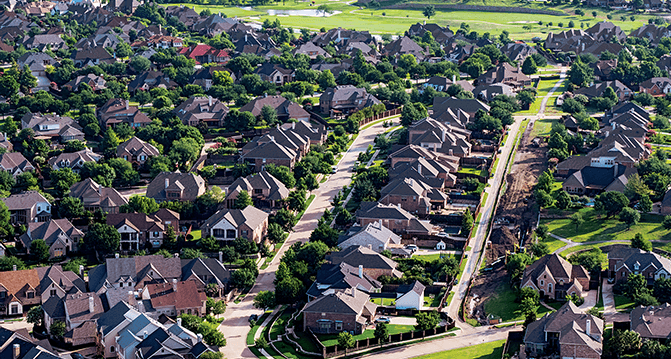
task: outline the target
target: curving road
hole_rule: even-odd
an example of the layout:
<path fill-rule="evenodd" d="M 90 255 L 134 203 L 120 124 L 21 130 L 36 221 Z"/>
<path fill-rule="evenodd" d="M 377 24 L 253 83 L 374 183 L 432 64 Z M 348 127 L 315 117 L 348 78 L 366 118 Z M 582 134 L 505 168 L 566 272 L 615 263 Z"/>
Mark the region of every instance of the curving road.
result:
<path fill-rule="evenodd" d="M 266 269 L 261 270 L 255 284 L 245 298 L 238 304 L 230 303 L 224 315 L 226 319 L 222 323 L 219 328 L 227 340 L 227 345 L 222 350 L 226 358 L 257 358 L 247 347 L 246 339 L 249 329 L 248 318 L 253 314 L 262 314 L 262 311 L 253 307 L 253 299 L 260 291 L 269 290 L 274 291 L 274 285 L 275 273 L 278 268 L 280 259 L 288 248 L 296 242 L 307 242 L 312 231 L 317 227 L 317 223 L 326 209 L 331 209 L 331 200 L 345 185 L 349 185 L 351 181 L 352 170 L 360 152 L 365 152 L 370 144 L 373 144 L 375 137 L 386 130 L 380 122 L 360 132 L 348 151 L 342 157 L 337 166 L 338 171 L 330 176 L 326 182 L 320 184 L 320 188 L 311 192 L 316 196 L 308 208 L 271 263 Z"/>

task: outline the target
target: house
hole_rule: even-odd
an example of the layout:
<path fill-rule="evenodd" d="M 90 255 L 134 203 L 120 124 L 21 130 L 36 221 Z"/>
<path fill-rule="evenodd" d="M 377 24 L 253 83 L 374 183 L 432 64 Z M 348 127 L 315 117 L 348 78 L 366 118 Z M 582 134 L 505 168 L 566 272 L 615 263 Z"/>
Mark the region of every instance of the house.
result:
<path fill-rule="evenodd" d="M 43 195 L 36 191 L 26 191 L 21 193 L 12 195 L 6 198 L 2 198 L 2 200 L 8 208 L 10 212 L 10 222 L 15 225 L 20 224 L 26 224 L 36 222 L 45 222 L 51 220 L 51 205 L 49 202 Z"/>
<path fill-rule="evenodd" d="M 26 330 L 21 331 L 21 330 L 12 331 L 4 328 L 0 328 L 0 357 L 16 359 L 33 359 L 37 358 L 42 359 L 58 359 L 62 357 L 54 351 L 48 341 L 40 341 L 30 336 Z"/>
<path fill-rule="evenodd" d="M 321 112 L 327 114 L 331 114 L 335 113 L 346 114 L 356 112 L 364 108 L 381 103 L 376 97 L 369 93 L 363 88 L 357 88 L 352 85 L 342 85 L 344 86 L 339 86 L 328 88 L 321 94 L 319 101 Z"/>
<path fill-rule="evenodd" d="M 16 61 L 18 67 L 22 69 L 27 65 L 30 70 L 32 75 L 36 77 L 38 81 L 37 86 L 32 89 L 34 90 L 47 90 L 50 86 L 50 81 L 47 76 L 46 69 L 50 66 L 54 66 L 59 62 L 45 52 L 28 52 L 20 56 Z"/>
<path fill-rule="evenodd" d="M 91 149 L 87 148 L 80 151 L 68 153 L 69 152 L 64 152 L 54 157 L 50 158 L 48 162 L 53 170 L 57 170 L 65 168 L 70 168 L 73 172 L 78 173 L 86 162 L 98 162 L 103 156 L 93 152 Z"/>
<path fill-rule="evenodd" d="M 427 221 L 419 220 L 407 211 L 402 208 L 400 204 L 385 204 L 373 202 L 362 202 L 360 208 L 356 211 L 357 223 L 362 227 L 374 222 L 380 221 L 386 227 L 396 233 L 404 233 L 431 234 L 435 232 L 433 226 Z"/>
<path fill-rule="evenodd" d="M 641 93 L 646 93 L 656 97 L 663 96 L 671 91 L 671 79 L 667 77 L 654 77 L 643 82 L 639 86 Z"/>
<path fill-rule="evenodd" d="M 91 66 L 96 66 L 102 64 L 112 64 L 116 62 L 115 57 L 105 50 L 104 46 L 89 46 L 82 49 L 77 49 L 72 52 L 71 57 L 76 67 L 81 68 L 85 68 Z"/>
<path fill-rule="evenodd" d="M 190 358 L 197 358 L 197 354 L 201 354 L 207 351 L 214 352 L 203 343 L 202 339 L 195 345 L 188 341 L 184 340 L 178 335 L 169 330 L 162 328 L 158 328 L 150 335 L 139 337 L 140 342 L 135 345 L 134 352 L 130 352 L 137 358 L 181 358 L 185 359 Z M 182 331 L 186 330 L 180 327 Z M 128 350 L 123 351 L 128 353 Z"/>
<path fill-rule="evenodd" d="M 584 313 L 575 306 L 574 302 L 569 301 L 558 310 L 547 314 L 527 326 L 523 341 L 527 357 L 536 357 L 557 354 L 562 358 L 578 358 L 601 359 L 603 344 L 603 320 L 593 315 Z"/>
<path fill-rule="evenodd" d="M 191 7 L 182 5 L 178 6 L 167 6 L 165 11 L 167 16 L 175 16 L 183 23 L 188 27 L 193 25 L 201 20 L 202 20 L 200 14 Z"/>
<path fill-rule="evenodd" d="M 488 102 L 492 101 L 496 96 L 501 95 L 515 97 L 515 89 L 509 85 L 502 83 L 495 83 L 493 84 L 480 84 L 474 88 L 473 88 L 472 92 L 477 99 Z"/>
<path fill-rule="evenodd" d="M 217 49 L 209 45 L 203 44 L 196 44 L 188 47 L 184 47 L 179 50 L 178 53 L 195 60 L 197 64 L 216 63 L 226 63 L 230 60 L 230 56 L 228 51 L 224 49 Z"/>
<path fill-rule="evenodd" d="M 311 42 L 307 42 L 299 46 L 294 50 L 294 55 L 301 54 L 308 56 L 311 60 L 315 60 L 319 56 L 326 58 L 330 58 L 331 56 L 330 54 L 320 47 Z"/>
<path fill-rule="evenodd" d="M 335 251 L 326 256 L 326 261 L 334 265 L 345 263 L 354 268 L 363 268 L 363 273 L 371 278 L 376 280 L 381 276 L 386 276 L 399 278 L 404 274 L 397 269 L 398 263 L 368 247 L 362 246 L 350 246 L 335 253 Z"/>
<path fill-rule="evenodd" d="M 504 62 L 486 72 L 475 80 L 477 84 L 489 84 L 502 83 L 510 86 L 515 89 L 520 89 L 531 85 L 531 79 L 521 71 L 521 64 L 516 68 L 506 62 Z"/>
<path fill-rule="evenodd" d="M 355 290 L 367 294 L 381 292 L 382 284 L 364 272 L 363 265 L 355 267 L 343 262 L 336 264 L 325 262 L 321 266 L 316 275 L 315 280 L 307 292 L 308 302 L 325 295 L 335 292 L 340 292 L 348 290 Z"/>
<path fill-rule="evenodd" d="M 459 163 L 457 159 L 453 162 L 445 163 L 437 159 L 418 157 L 417 159 L 407 162 L 398 162 L 395 167 L 388 169 L 390 182 L 397 178 L 411 178 L 424 183 L 435 189 L 444 189 L 449 187 L 453 187 L 456 183 L 457 179 L 453 172 L 457 172 L 459 168 Z"/>
<path fill-rule="evenodd" d="M 13 150 L 13 146 L 12 142 L 8 139 L 7 135 L 3 133 L 0 133 L 0 148 L 4 148 L 6 151 L 4 152 L 10 152 Z"/>
<path fill-rule="evenodd" d="M 91 73 L 91 74 L 79 76 L 62 86 L 63 89 L 67 89 L 74 92 L 79 91 L 82 84 L 86 84 L 94 91 L 100 91 L 105 89 L 106 80 L 100 76 Z"/>
<path fill-rule="evenodd" d="M 574 295 L 583 296 L 583 293 L 589 290 L 590 275 L 582 266 L 571 264 L 557 254 L 549 254 L 542 257 L 525 269 L 522 279 L 521 288 L 532 288 L 540 293 L 541 298 L 547 297 L 556 300 L 565 300 L 567 295 Z"/>
<path fill-rule="evenodd" d="M 265 239 L 268 226 L 268 213 L 262 211 L 252 206 L 248 206 L 244 209 L 231 209 L 219 210 L 201 225 L 201 233 L 205 236 L 211 236 L 218 240 L 231 241 L 240 237 L 245 238 L 256 243 L 262 243 Z"/>
<path fill-rule="evenodd" d="M 137 318 L 142 314 L 124 301 L 120 301 L 99 317 L 97 321 L 97 331 L 99 339 L 97 344 L 98 350 L 98 354 L 106 358 L 116 358 L 118 348 L 115 344 L 115 338 L 128 326 Z"/>
<path fill-rule="evenodd" d="M 324 144 L 327 138 L 328 132 L 325 126 L 321 125 L 314 124 L 306 121 L 293 121 L 281 125 L 281 128 L 285 130 L 290 130 L 303 138 L 308 138 L 310 145 L 316 144 L 320 145 Z"/>
<path fill-rule="evenodd" d="M 137 0 L 112 0 L 105 6 L 111 11 L 116 11 L 128 14 L 134 13 L 137 8 L 143 3 Z"/>
<path fill-rule="evenodd" d="M 197 126 L 201 123 L 206 124 L 208 128 L 216 128 L 225 126 L 224 120 L 229 111 L 228 107 L 216 98 L 212 98 L 212 96 L 191 96 L 190 98 L 183 102 L 172 111 L 181 119 L 184 124 L 191 126 Z"/>
<path fill-rule="evenodd" d="M 310 114 L 306 111 L 298 104 L 288 100 L 284 96 L 275 95 L 273 96 L 266 96 L 258 97 L 249 102 L 245 105 L 241 107 L 239 111 L 243 112 L 247 111 L 252 113 L 257 119 L 261 114 L 262 108 L 267 105 L 271 107 L 276 111 L 278 118 L 281 122 L 288 122 L 289 119 L 296 119 L 296 120 L 308 122 L 310 118 Z"/>
<path fill-rule="evenodd" d="M 407 145 L 393 152 L 388 156 L 390 160 L 392 169 L 396 168 L 400 165 L 405 165 L 414 167 L 418 173 L 420 173 L 426 177 L 436 176 L 440 178 L 444 178 L 449 181 L 451 177 L 444 171 L 453 172 L 457 172 L 460 165 L 459 157 L 447 155 L 439 152 L 431 151 L 430 149 L 415 145 Z M 430 170 L 424 167 L 427 164 L 435 169 Z M 408 168 L 406 167 L 398 167 L 400 172 Z M 418 162 L 425 158 L 428 163 L 422 163 Z M 395 172 L 398 176 L 401 173 Z M 427 182 L 432 184 L 435 182 Z"/>
<path fill-rule="evenodd" d="M 630 313 L 630 321 L 629 325 L 631 330 L 639 334 L 640 337 L 645 340 L 655 340 L 664 341 L 671 336 L 671 328 L 668 324 L 671 317 L 671 307 L 668 302 L 658 306 L 639 306 L 634 308 Z"/>
<path fill-rule="evenodd" d="M 584 31 L 588 34 L 592 36 L 592 38 L 599 42 L 609 42 L 613 40 L 620 41 L 625 41 L 627 37 L 626 33 L 622 29 L 611 22 L 607 21 L 601 21 Z"/>
<path fill-rule="evenodd" d="M 453 126 L 447 125 L 430 117 L 427 117 L 413 124 L 408 128 L 409 138 L 409 143 L 429 150 L 429 151 L 442 153 L 450 156 L 463 157 L 467 157 L 471 154 L 472 145 L 470 142 L 470 131 Z"/>
<path fill-rule="evenodd" d="M 151 123 L 151 119 L 147 115 L 142 112 L 135 106 L 129 106 L 128 100 L 117 98 L 112 98 L 105 103 L 102 107 L 98 108 L 97 112 L 97 116 L 100 122 L 101 128 L 114 127 L 121 123 L 125 123 L 134 128 L 143 127 Z"/>
<path fill-rule="evenodd" d="M 15 177 L 24 172 L 31 172 L 35 170 L 31 163 L 19 152 L 7 152 L 0 155 L 0 169 L 11 173 Z"/>
<path fill-rule="evenodd" d="M 36 49 L 41 51 L 45 50 L 56 51 L 62 49 L 66 50 L 68 47 L 64 40 L 58 35 L 54 34 L 39 34 L 31 36 L 26 36 L 22 44 L 29 50 Z"/>
<path fill-rule="evenodd" d="M 41 293 L 40 280 L 36 269 L 28 269 L 24 270 L 17 270 L 0 272 L 0 317 L 16 316 L 20 316 L 28 312 L 31 307 L 41 303 Z"/>
<path fill-rule="evenodd" d="M 613 71 L 617 66 L 617 59 L 613 59 L 609 60 L 601 60 L 589 65 L 594 70 L 594 76 L 598 79 L 602 81 L 610 81 L 614 80 L 614 75 Z"/>
<path fill-rule="evenodd" d="M 243 163 L 247 163 L 253 167 L 255 171 L 261 171 L 267 163 L 272 163 L 279 166 L 285 166 L 293 169 L 294 164 L 300 160 L 309 150 L 312 139 L 306 135 L 300 134 L 308 131 L 303 130 L 294 131 L 295 126 L 287 127 L 282 127 L 278 126 L 262 136 L 254 138 L 242 148 L 239 162 Z M 312 133 L 312 138 L 323 137 L 317 133 Z"/>
<path fill-rule="evenodd" d="M 27 253 L 30 254 L 30 247 L 33 240 L 39 239 L 43 239 L 46 243 L 49 249 L 49 258 L 51 259 L 65 256 L 72 251 L 77 251 L 80 240 L 84 237 L 84 233 L 72 225 L 68 219 L 51 219 L 44 222 L 32 222 L 27 224 L 26 232 L 19 238 Z"/>
<path fill-rule="evenodd" d="M 69 117 L 61 116 L 52 114 L 28 113 L 21 118 L 21 123 L 22 129 L 32 128 L 37 139 L 38 138 L 64 143 L 71 140 L 75 140 L 84 141 L 84 135 L 78 123 Z"/>
<path fill-rule="evenodd" d="M 118 288 L 128 288 L 127 291 L 137 291 L 145 288 L 146 285 L 153 283 L 172 283 L 172 279 L 179 279 L 181 276 L 181 264 L 180 259 L 175 257 L 167 258 L 160 255 L 137 256 L 126 258 L 119 258 L 118 255 L 113 258 L 107 258 L 104 264 L 97 266 L 89 271 L 89 290 L 100 294 L 105 292 L 109 289 Z"/>
<path fill-rule="evenodd" d="M 139 90 L 148 91 L 153 88 L 161 88 L 170 89 L 178 86 L 176 82 L 172 81 L 167 75 L 160 71 L 153 71 L 149 70 L 136 75 L 134 79 L 128 84 L 128 90 L 130 93 L 134 93 Z"/>
<path fill-rule="evenodd" d="M 48 331 L 55 320 L 65 321 L 64 299 L 67 294 L 86 293 L 86 284 L 83 278 L 83 267 L 80 268 L 81 276 L 71 271 L 63 271 L 61 265 L 54 265 L 47 267 L 36 267 L 40 281 L 40 287 L 43 288 L 41 296 L 42 307 L 45 315 L 44 320 L 44 328 Z"/>
<path fill-rule="evenodd" d="M 179 281 L 173 278 L 172 283 L 156 283 L 147 285 L 146 289 L 142 291 L 142 299 L 150 301 L 153 309 L 157 311 L 159 315 L 163 314 L 167 316 L 174 317 L 183 314 L 192 314 L 198 316 L 205 314 L 205 303 L 207 298 L 204 292 L 199 292 L 194 281 Z"/>
<path fill-rule="evenodd" d="M 295 78 L 295 71 L 291 69 L 288 69 L 280 65 L 279 65 L 266 62 L 259 66 L 255 69 L 254 73 L 260 76 L 261 80 L 270 82 L 280 86 L 290 82 L 293 82 Z"/>
<path fill-rule="evenodd" d="M 156 212 L 151 214 L 137 213 L 122 213 L 108 214 L 106 218 L 107 224 L 114 227 L 121 234 L 120 245 L 120 251 L 136 251 L 146 248 L 158 248 L 162 246 L 165 232 L 169 225 L 177 232 L 179 221 L 179 214 L 171 210 L 163 208 Z"/>
<path fill-rule="evenodd" d="M 135 136 L 132 137 L 117 146 L 116 154 L 118 158 L 122 158 L 131 163 L 136 169 L 143 165 L 149 158 L 160 155 L 160 151 L 155 146 L 144 141 Z"/>
<path fill-rule="evenodd" d="M 417 23 L 412 25 L 406 32 L 406 36 L 417 36 L 422 37 L 426 32 L 430 32 L 439 43 L 441 43 L 448 38 L 454 36 L 454 32 L 448 28 L 450 26 L 441 27 L 440 25 L 433 23 L 421 23 Z M 445 39 L 441 38 L 439 41 L 441 34 Z"/>
<path fill-rule="evenodd" d="M 587 166 L 573 173 L 563 182 L 562 187 L 568 194 L 585 195 L 592 197 L 601 193 L 611 191 L 624 192 L 629 177 L 638 171 L 634 168 L 620 166 L 616 165 L 608 168 Z"/>
<path fill-rule="evenodd" d="M 231 271 L 224 266 L 220 256 L 219 260 L 212 258 L 181 259 L 182 271 L 181 281 L 193 281 L 200 292 L 205 292 L 209 285 L 214 284 L 218 289 L 217 296 L 222 296 L 226 293 L 231 280 Z"/>
<path fill-rule="evenodd" d="M 427 216 L 432 209 L 441 209 L 447 206 L 448 198 L 447 194 L 438 189 L 433 188 L 427 184 L 414 178 L 407 178 L 397 177 L 381 189 L 379 202 L 385 204 L 399 204 L 406 211 L 417 214 L 421 217 Z"/>
<path fill-rule="evenodd" d="M 224 32 L 229 32 L 233 30 L 240 22 L 235 18 L 228 18 L 219 13 L 217 14 L 213 14 L 204 19 L 202 19 L 193 25 L 191 29 L 192 31 L 197 32 L 202 36 L 213 37 L 220 34 Z"/>
<path fill-rule="evenodd" d="M 607 81 L 595 84 L 589 87 L 576 89 L 574 94 L 578 95 L 581 94 L 586 96 L 589 100 L 595 97 L 604 97 L 607 88 L 612 88 L 617 96 L 617 97 L 620 102 L 628 100 L 634 95 L 634 92 L 625 85 L 618 80 L 613 81 Z"/>
<path fill-rule="evenodd" d="M 532 46 L 520 41 L 509 43 L 501 47 L 501 52 L 509 58 L 510 60 L 521 63 L 524 62 L 527 57 L 537 53 L 536 49 Z"/>
<path fill-rule="evenodd" d="M 96 339 L 96 320 L 105 312 L 100 297 L 94 293 L 77 293 L 66 295 L 64 302 L 66 330 L 65 339 L 66 342 L 76 346 L 95 343 Z"/>
<path fill-rule="evenodd" d="M 456 110 L 460 110 L 469 115 L 467 116 L 473 117 L 478 110 L 482 110 L 488 113 L 490 109 L 490 107 L 479 100 L 475 99 L 457 99 L 453 97 L 442 97 L 436 96 L 433 101 L 433 118 L 439 118 L 443 113 L 448 111 L 448 109 Z"/>
<path fill-rule="evenodd" d="M 379 253 L 393 246 L 400 246 L 401 242 L 401 237 L 397 235 L 387 228 L 382 225 L 380 221 L 368 223 L 365 227 L 354 226 L 347 235 L 342 236 L 339 240 L 338 247 L 344 250 L 353 247 L 361 246 L 370 248 L 376 252 Z"/>
<path fill-rule="evenodd" d="M 660 278 L 667 278 L 671 277 L 671 260 L 658 254 L 641 250 L 633 250 L 624 253 L 623 258 L 619 259 L 613 260 L 614 264 L 610 267 L 611 261 L 611 256 L 609 253 L 609 268 L 614 275 L 615 281 L 626 281 L 630 274 L 641 274 L 647 281 L 649 285 L 654 284 L 654 281 Z"/>
<path fill-rule="evenodd" d="M 69 196 L 71 197 L 80 199 L 84 207 L 87 211 L 93 212 L 99 209 L 104 212 L 110 214 L 114 214 L 118 213 L 121 206 L 128 204 L 128 200 L 123 196 L 114 188 L 103 187 L 99 184 L 90 178 L 76 183 L 71 186 Z"/>
<path fill-rule="evenodd" d="M 197 69 L 191 77 L 189 81 L 191 84 L 195 84 L 201 86 L 205 91 L 209 91 L 209 90 L 214 84 L 214 75 L 215 71 L 225 71 L 229 73 L 233 81 L 236 82 L 237 78 L 232 72 L 231 70 L 221 66 L 209 66 L 203 68 Z"/>
<path fill-rule="evenodd" d="M 154 179 L 148 186 L 146 196 L 154 199 L 158 202 L 169 201 L 193 201 L 199 196 L 205 193 L 206 188 L 204 179 L 199 175 L 191 173 L 169 172 L 162 172 L 154 178 Z"/>
<path fill-rule="evenodd" d="M 260 172 L 236 179 L 227 189 L 224 204 L 226 208 L 235 208 L 235 202 L 239 193 L 244 190 L 248 192 L 254 202 L 254 206 L 258 208 L 268 207 L 275 208 L 289 196 L 289 189 L 281 182 L 265 170 L 260 171 Z"/>
<path fill-rule="evenodd" d="M 417 61 L 422 61 L 424 57 L 429 55 L 427 51 L 407 36 L 404 36 L 392 41 L 381 49 L 381 55 L 393 57 L 396 62 L 401 55 L 409 54 L 415 56 Z"/>
<path fill-rule="evenodd" d="M 369 301 L 369 295 L 358 290 L 354 289 L 347 289 L 343 291 L 337 291 L 326 294 L 306 304 L 302 311 L 303 317 L 303 329 L 310 330 L 315 333 L 326 334 L 338 333 L 344 331 L 356 334 L 362 334 L 368 323 L 372 321 L 376 314 L 377 305 Z"/>
<path fill-rule="evenodd" d="M 441 76 L 432 76 L 422 85 L 424 88 L 431 87 L 435 90 L 441 92 L 446 92 L 449 87 L 456 82 L 456 76 L 451 79 Z"/>
<path fill-rule="evenodd" d="M 396 292 L 395 308 L 399 310 L 410 309 L 421 310 L 424 302 L 424 292 L 426 287 L 419 281 L 415 280 L 413 283 L 400 285 L 397 289 Z"/>
<path fill-rule="evenodd" d="M 151 36 L 145 40 L 138 40 L 131 44 L 132 49 L 137 49 L 145 46 L 151 48 L 162 49 L 179 48 L 183 48 L 183 40 L 180 38 L 167 35 L 158 34 Z"/>
<path fill-rule="evenodd" d="M 377 39 L 367 31 L 360 31 L 344 29 L 339 27 L 330 29 L 328 31 L 319 33 L 314 36 L 311 42 L 320 47 L 324 47 L 332 43 L 342 46 L 352 42 L 361 42 L 377 47 Z"/>

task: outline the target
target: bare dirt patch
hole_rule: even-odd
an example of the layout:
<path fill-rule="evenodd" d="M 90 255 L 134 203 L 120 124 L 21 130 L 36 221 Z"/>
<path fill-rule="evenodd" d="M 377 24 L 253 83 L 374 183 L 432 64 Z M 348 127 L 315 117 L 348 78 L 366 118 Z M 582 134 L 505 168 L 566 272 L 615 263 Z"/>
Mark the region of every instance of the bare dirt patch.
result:
<path fill-rule="evenodd" d="M 467 308 L 472 307 L 470 313 L 464 313 L 467 317 L 475 319 L 482 324 L 488 324 L 487 319 L 487 315 L 484 309 L 484 303 L 494 294 L 498 292 L 501 286 L 509 282 L 510 278 L 507 274 L 503 262 L 500 262 L 494 266 L 493 270 L 485 274 L 474 277 L 471 285 L 471 289 L 467 298 L 466 299 Z"/>

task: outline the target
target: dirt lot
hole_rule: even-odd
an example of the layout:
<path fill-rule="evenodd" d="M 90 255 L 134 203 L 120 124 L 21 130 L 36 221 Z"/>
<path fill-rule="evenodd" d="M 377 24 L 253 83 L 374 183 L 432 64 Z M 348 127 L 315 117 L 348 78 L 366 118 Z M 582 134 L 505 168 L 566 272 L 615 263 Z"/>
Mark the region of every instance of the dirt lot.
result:
<path fill-rule="evenodd" d="M 533 144 L 530 134 L 534 125 L 530 123 L 524 133 L 510 172 L 506 177 L 506 190 L 499 201 L 495 217 L 495 223 L 512 225 L 515 229 L 511 232 L 526 235 L 536 222 L 538 213 L 533 196 L 533 190 L 539 176 L 547 167 L 547 145 L 543 142 L 539 147 Z M 490 239 L 494 253 L 488 253 L 487 258 L 498 258 L 496 254 L 505 250 L 497 248 L 497 244 L 508 245 L 507 238 L 502 238 L 493 232 Z"/>
<path fill-rule="evenodd" d="M 466 299 L 468 313 L 468 317 L 476 319 L 482 324 L 486 324 L 486 315 L 484 309 L 484 304 L 494 292 L 495 294 L 501 285 L 510 281 L 502 261 L 494 266 L 493 270 L 473 278 L 469 295 Z"/>

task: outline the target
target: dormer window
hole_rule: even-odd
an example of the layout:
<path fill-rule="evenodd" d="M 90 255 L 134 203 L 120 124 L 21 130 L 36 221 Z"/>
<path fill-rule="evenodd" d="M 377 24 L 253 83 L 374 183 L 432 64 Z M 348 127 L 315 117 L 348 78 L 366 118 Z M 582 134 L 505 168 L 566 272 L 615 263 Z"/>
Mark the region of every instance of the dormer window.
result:
<path fill-rule="evenodd" d="M 33 291 L 27 291 L 26 294 L 28 299 L 32 299 L 35 298 L 35 292 Z"/>
<path fill-rule="evenodd" d="M 639 265 L 637 262 L 635 265 L 634 263 L 634 268 L 635 270 L 639 270 Z"/>

